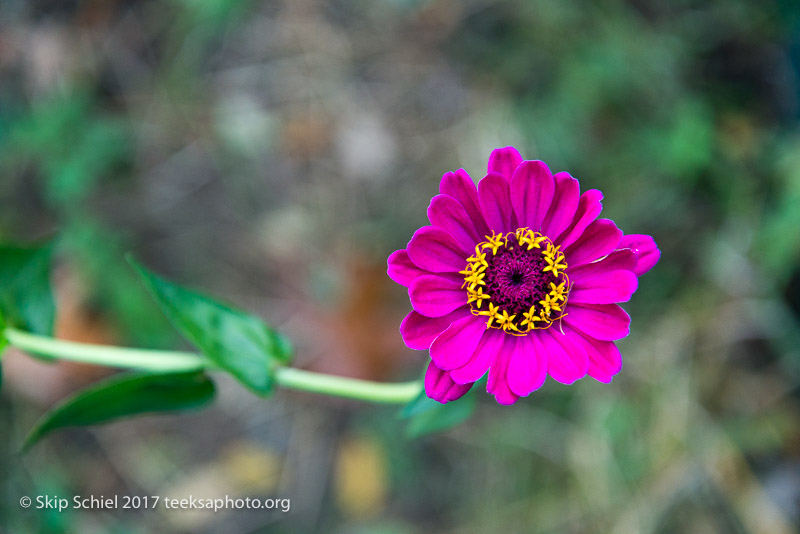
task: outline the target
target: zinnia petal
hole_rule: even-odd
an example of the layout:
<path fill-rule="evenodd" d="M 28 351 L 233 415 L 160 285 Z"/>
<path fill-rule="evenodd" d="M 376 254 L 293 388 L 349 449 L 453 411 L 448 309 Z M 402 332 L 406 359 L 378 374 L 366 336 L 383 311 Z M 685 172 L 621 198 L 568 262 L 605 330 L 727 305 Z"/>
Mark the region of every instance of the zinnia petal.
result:
<path fill-rule="evenodd" d="M 428 274 L 428 271 L 423 270 L 416 266 L 410 259 L 406 249 L 401 249 L 391 254 L 387 261 L 387 273 L 392 280 L 406 287 L 410 286 L 414 279 L 423 275 Z"/>
<path fill-rule="evenodd" d="M 580 189 L 578 181 L 566 172 L 559 172 L 554 175 L 555 188 L 552 202 L 549 210 L 542 224 L 542 233 L 554 239 L 561 235 L 568 227 L 573 220 L 578 205 L 580 194 Z"/>
<path fill-rule="evenodd" d="M 581 237 L 564 251 L 568 265 L 576 266 L 595 261 L 607 255 L 616 249 L 622 237 L 622 231 L 618 229 L 613 221 L 606 219 L 599 219 L 594 221 L 586 228 Z"/>
<path fill-rule="evenodd" d="M 520 226 L 527 227 L 535 231 L 539 231 L 552 202 L 555 188 L 555 183 L 551 171 L 543 161 L 524 161 L 516 169 L 510 183 L 511 200 Z"/>
<path fill-rule="evenodd" d="M 548 356 L 548 374 L 555 380 L 564 384 L 571 384 L 587 375 L 589 364 L 589 359 L 583 347 L 568 336 L 553 328 L 544 331 L 540 338 Z"/>
<path fill-rule="evenodd" d="M 462 366 L 467 363 L 474 352 L 486 328 L 485 324 L 479 319 L 470 315 L 454 322 L 431 343 L 430 352 L 431 358 L 441 370 L 451 370 Z"/>
<path fill-rule="evenodd" d="M 630 317 L 622 308 L 615 304 L 576 304 L 572 306 L 571 302 L 567 309 L 567 314 L 562 320 L 574 328 L 590 336 L 600 340 L 611 341 L 626 337 L 629 333 Z"/>
<path fill-rule="evenodd" d="M 555 243 L 565 249 L 579 238 L 590 223 L 595 220 L 602 210 L 601 200 L 604 198 L 600 190 L 592 189 L 583 193 L 580 197 L 577 209 L 570 227 L 557 238 Z"/>
<path fill-rule="evenodd" d="M 442 370 L 435 366 L 434 362 L 430 362 L 427 369 L 424 382 L 426 394 L 431 398 L 443 404 L 456 399 L 460 398 L 471 389 L 472 384 L 463 385 L 454 383 L 448 372 Z"/>
<path fill-rule="evenodd" d="M 495 359 L 490 368 L 487 383 L 487 392 L 495 396 L 497 403 L 504 405 L 509 405 L 513 404 L 519 399 L 518 395 L 511 391 L 507 382 L 509 360 L 508 356 L 501 352 L 496 355 Z"/>
<path fill-rule="evenodd" d="M 575 282 L 569 296 L 569 303 L 575 303 L 605 304 L 623 302 L 627 302 L 638 287 L 638 278 L 633 272 L 626 270 L 616 270 L 602 273 L 594 276 L 582 278 Z"/>
<path fill-rule="evenodd" d="M 469 311 L 467 307 L 463 306 L 441 317 L 428 317 L 412 310 L 402 321 L 400 327 L 401 336 L 408 347 L 415 350 L 427 350 L 435 338 L 450 326 L 454 321 L 469 315 Z"/>
<path fill-rule="evenodd" d="M 610 271 L 619 270 L 623 270 L 634 271 L 637 264 L 637 258 L 633 251 L 629 249 L 616 250 L 601 260 L 581 265 L 575 268 L 569 268 L 567 272 L 574 283 L 584 278 L 593 277 Z"/>
<path fill-rule="evenodd" d="M 609 341 L 601 341 L 585 335 L 565 325 L 565 334 L 572 339 L 574 343 L 579 344 L 584 348 L 589 360 L 589 365 L 587 374 L 596 380 L 605 383 L 610 383 L 612 379 L 622 368 L 622 359 L 619 350 L 613 342 Z"/>
<path fill-rule="evenodd" d="M 440 193 L 449 195 L 462 204 L 473 223 L 478 234 L 482 236 L 489 233 L 489 229 L 481 210 L 476 186 L 467 173 L 462 169 L 455 172 L 449 172 L 443 175 L 439 186 Z"/>
<path fill-rule="evenodd" d="M 515 168 L 521 163 L 523 159 L 516 148 L 510 146 L 493 150 L 489 158 L 487 171 L 490 173 L 497 173 L 503 176 L 506 180 L 510 182 L 512 178 Z"/>
<path fill-rule="evenodd" d="M 414 310 L 428 317 L 441 317 L 451 312 L 459 307 L 467 304 L 467 297 L 459 282 L 454 282 L 444 277 L 433 275 L 425 275 L 414 280 L 409 288 L 409 296 Z"/>
<path fill-rule="evenodd" d="M 464 249 L 468 251 L 473 250 L 476 243 L 482 240 L 482 236 L 477 234 L 475 227 L 465 209 L 459 202 L 449 195 L 442 194 L 434 196 L 428 209 L 428 218 L 433 225 L 441 228 L 451 235 L 459 244 Z"/>
<path fill-rule="evenodd" d="M 531 335 L 523 337 L 506 336 L 505 349 L 505 356 L 509 361 L 507 375 L 508 388 L 515 394 L 521 396 L 527 396 L 542 386 L 546 379 L 548 367 L 548 361 L 555 356 L 540 344 L 541 336 Z"/>
<path fill-rule="evenodd" d="M 639 276 L 644 274 L 654 267 L 661 257 L 661 253 L 656 244 L 652 236 L 639 234 L 624 235 L 619 245 L 620 248 L 629 248 L 638 256 L 638 262 L 634 272 Z"/>
<path fill-rule="evenodd" d="M 432 272 L 457 272 L 464 268 L 467 252 L 443 229 L 432 226 L 426 226 L 417 230 L 408 244 L 407 253 L 412 262 L 420 268 Z"/>
<path fill-rule="evenodd" d="M 509 184 L 506 179 L 496 173 L 489 173 L 486 177 L 481 180 L 478 186 L 479 196 L 479 200 L 484 217 L 490 229 L 496 232 L 500 232 L 505 233 L 516 229 L 516 222 L 509 192 Z"/>
<path fill-rule="evenodd" d="M 505 334 L 497 330 L 487 329 L 484 333 L 478 345 L 467 363 L 460 367 L 451 371 L 451 377 L 458 383 L 464 383 L 475 382 L 485 375 L 497 354 L 502 352 L 505 338 Z"/>

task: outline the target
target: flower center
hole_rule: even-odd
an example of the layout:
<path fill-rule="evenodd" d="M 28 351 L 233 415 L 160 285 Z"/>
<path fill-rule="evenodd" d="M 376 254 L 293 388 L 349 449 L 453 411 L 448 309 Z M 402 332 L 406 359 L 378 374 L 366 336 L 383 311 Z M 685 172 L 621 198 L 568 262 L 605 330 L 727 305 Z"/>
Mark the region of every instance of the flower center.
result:
<path fill-rule="evenodd" d="M 476 245 L 475 253 L 467 259 L 467 268 L 459 273 L 465 276 L 462 288 L 466 288 L 472 315 L 487 317 L 487 327 L 496 328 L 515 335 L 524 335 L 535 329 L 546 329 L 563 316 L 570 288 L 569 278 L 565 272 L 567 268 L 564 255 L 546 236 L 524 227 L 510 233 L 486 235 L 486 240 Z"/>

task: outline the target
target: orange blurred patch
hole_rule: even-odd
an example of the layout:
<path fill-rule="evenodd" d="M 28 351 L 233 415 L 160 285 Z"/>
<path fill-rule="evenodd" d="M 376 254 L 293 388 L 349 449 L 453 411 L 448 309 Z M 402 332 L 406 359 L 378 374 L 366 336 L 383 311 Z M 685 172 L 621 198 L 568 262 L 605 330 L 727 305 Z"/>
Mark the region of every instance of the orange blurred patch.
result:
<path fill-rule="evenodd" d="M 317 311 L 311 320 L 320 326 L 314 329 L 316 335 L 314 342 L 320 345 L 314 350 L 324 355 L 313 362 L 312 367 L 317 371 L 375 380 L 391 380 L 409 361 L 405 359 L 397 360 L 404 346 L 399 331 L 400 317 L 390 303 L 394 301 L 393 292 L 396 286 L 387 276 L 385 263 L 378 263 L 355 255 L 352 259 L 343 262 L 344 266 L 342 285 L 339 300 L 332 308 Z"/>

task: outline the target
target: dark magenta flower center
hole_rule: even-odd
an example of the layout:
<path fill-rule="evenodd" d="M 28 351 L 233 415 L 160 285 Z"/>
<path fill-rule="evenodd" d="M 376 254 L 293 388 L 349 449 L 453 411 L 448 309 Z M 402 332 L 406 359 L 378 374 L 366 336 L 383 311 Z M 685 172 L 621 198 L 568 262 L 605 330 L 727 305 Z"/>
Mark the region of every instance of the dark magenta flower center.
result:
<path fill-rule="evenodd" d="M 547 328 L 563 316 L 569 290 L 569 281 L 565 271 L 567 267 L 563 253 L 548 238 L 526 228 L 521 228 L 513 232 L 489 236 L 476 246 L 475 254 L 468 259 L 467 268 L 460 273 L 464 275 L 464 284 L 473 315 L 487 316 L 487 326 L 501 329 L 512 334 L 523 335 L 534 329 Z"/>

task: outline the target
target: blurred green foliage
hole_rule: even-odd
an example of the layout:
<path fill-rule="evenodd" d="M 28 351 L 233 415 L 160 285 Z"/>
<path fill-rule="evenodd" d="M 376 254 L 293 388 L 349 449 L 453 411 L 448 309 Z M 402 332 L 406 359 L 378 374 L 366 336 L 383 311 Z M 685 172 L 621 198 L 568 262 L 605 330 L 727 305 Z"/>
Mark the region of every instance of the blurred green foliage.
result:
<path fill-rule="evenodd" d="M 147 270 L 132 259 L 128 259 L 164 313 L 177 330 L 203 354 L 216 368 L 229 372 L 244 385 L 260 395 L 267 395 L 275 389 L 275 372 L 278 367 L 287 365 L 291 362 L 292 352 L 290 341 L 256 317 L 168 281 Z"/>
<path fill-rule="evenodd" d="M 50 273 L 52 246 L 46 246 L 39 248 L 26 248 L 7 246 L 0 246 L 0 325 L 19 327 L 41 335 L 52 335 L 55 313 L 55 305 L 49 282 Z"/>
<path fill-rule="evenodd" d="M 57 407 L 43 416 L 26 438 L 22 449 L 27 450 L 48 434 L 60 428 L 95 425 L 125 417 L 147 413 L 194 409 L 209 403 L 214 397 L 215 392 L 214 383 L 202 373 L 169 373 L 155 374 L 129 373 L 106 381 L 65 400 Z"/>
<path fill-rule="evenodd" d="M 444 431 L 468 421 L 473 414 L 476 406 L 476 393 L 482 388 L 482 384 L 478 384 L 470 393 L 462 397 L 463 402 L 451 402 L 444 405 L 427 397 L 424 391 L 421 391 L 419 396 L 403 408 L 399 415 L 403 419 L 408 419 L 406 430 L 406 435 L 411 438 L 418 438 L 426 435 Z"/>

